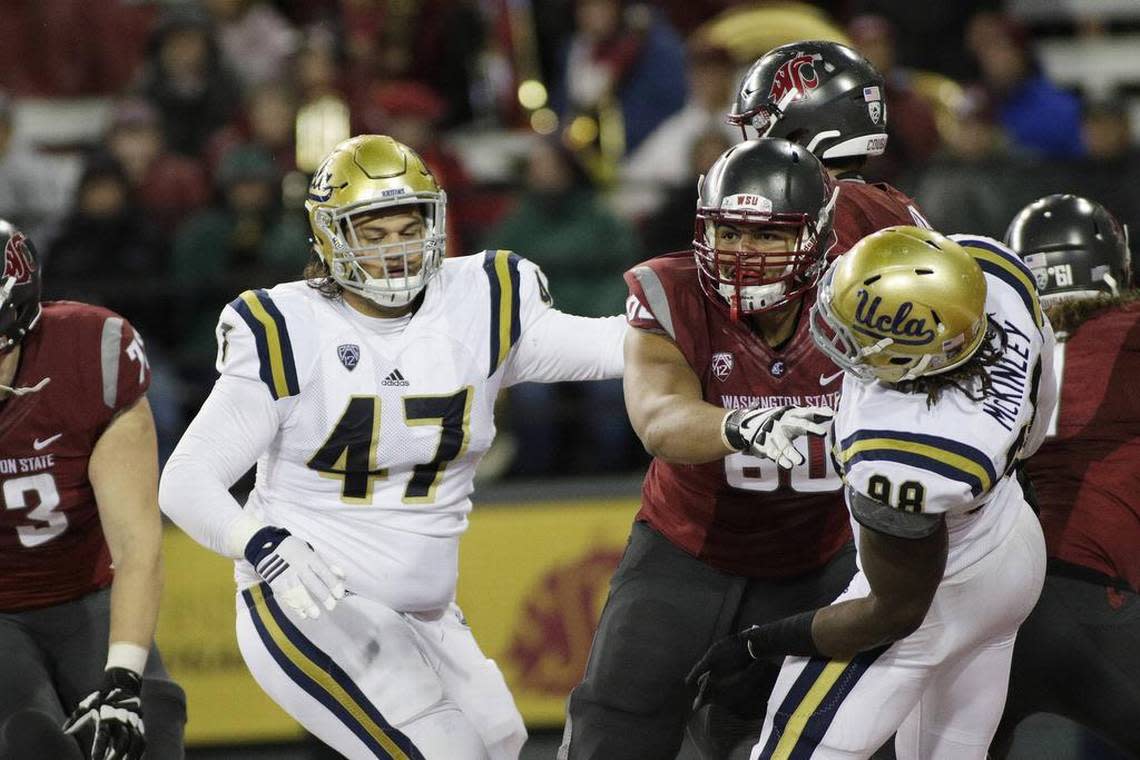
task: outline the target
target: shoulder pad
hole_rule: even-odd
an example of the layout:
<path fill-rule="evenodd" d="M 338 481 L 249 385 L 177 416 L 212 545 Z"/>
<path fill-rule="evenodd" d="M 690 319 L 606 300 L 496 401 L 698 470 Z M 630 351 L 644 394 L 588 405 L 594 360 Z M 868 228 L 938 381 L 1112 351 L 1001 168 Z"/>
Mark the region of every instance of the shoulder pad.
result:
<path fill-rule="evenodd" d="M 300 389 L 293 347 L 285 317 L 266 290 L 247 290 L 229 304 L 252 334 L 257 356 L 258 370 L 257 374 L 275 399 L 298 395 Z M 218 363 L 224 362 L 228 327 L 223 317 L 219 327 L 219 341 L 222 345 Z"/>
<path fill-rule="evenodd" d="M 1028 266 L 1009 248 L 994 239 L 982 236 L 962 235 L 951 235 L 950 238 L 962 246 L 975 258 L 983 272 L 999 279 L 1011 287 L 1016 293 L 1032 316 L 1036 326 L 1041 329 L 1044 320 L 1037 289 L 1036 280 Z"/>

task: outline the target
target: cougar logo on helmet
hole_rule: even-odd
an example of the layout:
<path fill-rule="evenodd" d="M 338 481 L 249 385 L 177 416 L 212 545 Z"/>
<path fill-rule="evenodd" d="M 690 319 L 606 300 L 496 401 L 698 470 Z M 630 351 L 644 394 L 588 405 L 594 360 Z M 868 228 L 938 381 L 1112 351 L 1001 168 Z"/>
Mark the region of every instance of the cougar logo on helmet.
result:
<path fill-rule="evenodd" d="M 22 284 L 30 281 L 31 275 L 35 268 L 35 264 L 28 251 L 25 244 L 26 237 L 21 233 L 15 233 L 8 241 L 5 247 L 3 277 L 13 279 L 15 284 Z"/>
<path fill-rule="evenodd" d="M 815 67 L 815 62 L 823 60 L 820 54 L 799 54 L 783 63 L 776 72 L 768 97 L 771 102 L 781 105 L 789 92 L 795 93 L 788 102 L 802 99 L 812 90 L 816 89 L 820 83 L 820 78 Z"/>

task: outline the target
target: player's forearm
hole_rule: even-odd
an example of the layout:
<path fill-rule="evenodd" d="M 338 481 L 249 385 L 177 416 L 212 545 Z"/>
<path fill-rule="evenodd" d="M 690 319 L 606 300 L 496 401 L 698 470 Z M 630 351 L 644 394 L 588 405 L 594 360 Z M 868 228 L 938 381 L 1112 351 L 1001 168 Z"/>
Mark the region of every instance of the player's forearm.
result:
<path fill-rule="evenodd" d="M 551 309 L 521 335 L 510 370 L 509 385 L 518 382 L 553 382 L 598 380 L 622 377 L 624 365 L 623 346 L 627 323 L 624 316 L 593 318 L 567 314 Z"/>
<path fill-rule="evenodd" d="M 159 487 L 159 501 L 162 511 L 184 531 L 202 545 L 224 556 L 241 558 L 244 547 L 242 539 L 252 535 L 261 525 L 257 519 L 245 511 L 229 492 L 229 488 L 253 465 L 272 439 L 278 424 L 274 403 L 256 382 L 222 377 L 193 420 L 166 464 Z"/>
<path fill-rule="evenodd" d="M 835 659 L 849 659 L 858 653 L 891 643 L 907 636 L 921 624 L 925 612 L 910 607 L 888 608 L 872 596 L 844 601 L 817 610 L 812 623 L 812 637 L 817 648 L 823 655 Z"/>
<path fill-rule="evenodd" d="M 159 538 L 152 546 L 139 551 L 137 546 L 121 562 L 117 562 L 111 592 L 110 644 L 125 643 L 149 651 L 155 632 L 163 582 L 163 573 Z M 141 666 L 130 662 L 131 669 L 141 673 Z"/>
<path fill-rule="evenodd" d="M 647 451 L 652 455 L 665 461 L 678 464 L 701 464 L 722 459 L 735 451 L 723 441 L 722 432 L 726 410 L 698 399 L 679 396 L 663 396 L 640 425 L 635 423 L 635 427 Z"/>

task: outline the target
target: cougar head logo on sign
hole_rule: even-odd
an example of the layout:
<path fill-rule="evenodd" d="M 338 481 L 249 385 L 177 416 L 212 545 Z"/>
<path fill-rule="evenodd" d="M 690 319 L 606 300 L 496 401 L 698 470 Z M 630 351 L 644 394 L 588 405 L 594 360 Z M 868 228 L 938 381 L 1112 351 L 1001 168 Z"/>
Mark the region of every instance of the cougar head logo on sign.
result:
<path fill-rule="evenodd" d="M 6 245 L 4 255 L 4 264 L 2 276 L 6 278 L 12 278 L 14 284 L 22 284 L 30 281 L 35 265 L 25 243 L 26 238 L 21 232 L 11 236 Z"/>
<path fill-rule="evenodd" d="M 823 59 L 821 55 L 804 53 L 795 56 L 782 64 L 775 74 L 768 98 L 771 103 L 782 104 L 790 91 L 795 93 L 788 102 L 801 99 L 807 96 L 808 92 L 817 88 L 820 83 L 820 78 L 815 68 L 815 62 Z"/>

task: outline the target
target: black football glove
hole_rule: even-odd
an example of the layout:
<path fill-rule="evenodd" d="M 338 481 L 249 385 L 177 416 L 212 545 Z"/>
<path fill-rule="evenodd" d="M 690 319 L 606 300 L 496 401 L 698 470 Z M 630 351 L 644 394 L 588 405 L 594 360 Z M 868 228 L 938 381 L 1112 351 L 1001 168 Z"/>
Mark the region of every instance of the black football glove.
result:
<path fill-rule="evenodd" d="M 140 694 L 141 677 L 127 668 L 113 667 L 106 669 L 101 687 L 81 701 L 64 726 L 64 731 L 79 739 L 89 760 L 140 760 L 146 746 Z"/>

